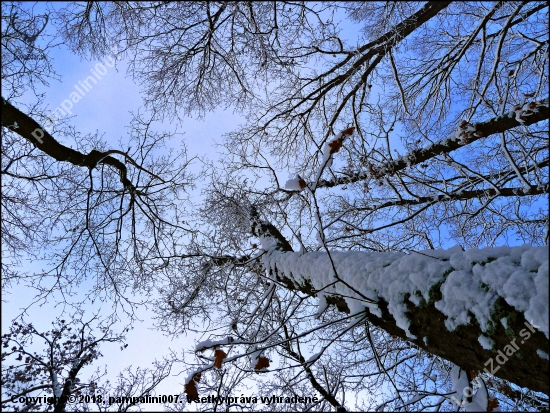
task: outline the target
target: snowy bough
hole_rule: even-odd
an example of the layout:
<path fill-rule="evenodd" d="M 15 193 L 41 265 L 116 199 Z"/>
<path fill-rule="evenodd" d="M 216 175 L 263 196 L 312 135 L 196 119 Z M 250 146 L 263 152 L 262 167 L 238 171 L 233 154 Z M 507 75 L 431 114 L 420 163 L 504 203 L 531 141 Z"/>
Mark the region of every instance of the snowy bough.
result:
<path fill-rule="evenodd" d="M 313 291 L 319 295 L 319 314 L 323 313 L 329 303 L 335 303 L 341 311 L 360 316 L 366 313 L 372 323 L 395 335 L 414 342 L 430 353 L 437 354 L 453 362 L 465 370 L 482 370 L 538 391 L 547 391 L 549 335 L 548 282 L 549 253 L 547 247 L 517 246 L 463 250 L 459 245 L 446 250 L 430 250 L 410 253 L 398 252 L 329 251 L 325 244 L 321 221 L 318 216 L 318 240 L 326 251 L 292 253 L 286 242 L 282 244 L 280 234 L 273 237 L 273 231 L 257 232 L 266 254 L 261 258 L 268 277 L 304 291 Z M 333 154 L 339 151 L 346 136 L 353 134 L 354 128 L 348 128 L 325 145 L 322 162 L 313 185 L 288 180 L 286 188 L 299 191 L 308 188 L 313 196 L 324 168 L 331 165 Z M 495 365 L 494 358 L 501 349 L 510 350 L 509 357 L 518 350 L 516 340 L 521 343 L 521 352 L 510 358 L 505 356 L 506 366 Z M 459 352 L 444 345 L 445 341 L 462 343 Z M 525 336 L 516 335 L 526 327 L 531 331 Z M 479 127 L 472 127 L 470 133 L 474 133 Z M 455 140 L 465 137 L 457 133 Z"/>
<path fill-rule="evenodd" d="M 245 182 L 230 194 L 217 190 L 210 203 L 221 210 L 217 228 L 236 234 L 226 238 L 238 244 L 239 237 L 252 235 L 255 239 L 252 245 L 256 252 L 241 256 L 209 254 L 208 269 L 218 268 L 226 281 L 224 288 L 235 283 L 240 286 L 234 290 L 248 291 L 246 301 L 253 295 L 252 289 L 259 287 L 253 304 L 237 305 L 238 311 L 230 309 L 231 325 L 237 336 L 199 342 L 196 353 L 214 349 L 214 357 L 199 355 L 207 363 L 191 372 L 186 383 L 187 396 L 198 397 L 197 384 L 206 370 L 222 368 L 222 364 L 250 359 L 239 368 L 261 373 L 299 366 L 315 390 L 336 409 L 345 409 L 326 379 L 326 388 L 318 381 L 319 369 L 325 369 L 332 355 L 328 348 L 348 343 L 343 337 L 364 329 L 361 343 L 372 350 L 375 373 L 387 375 L 398 396 L 377 407 L 401 408 L 421 402 L 421 407 L 439 406 L 448 401 L 469 411 L 484 410 L 492 411 L 499 405 L 494 393 L 494 387 L 515 399 L 521 393 L 509 391 L 505 380 L 535 392 L 547 392 L 549 363 L 548 277 L 549 255 L 546 247 L 526 245 L 462 249 L 461 245 L 445 249 L 432 249 L 396 251 L 391 248 L 334 248 L 336 231 L 329 228 L 341 218 L 334 218 L 321 211 L 319 190 L 334 185 L 321 177 L 328 172 L 333 173 L 334 157 L 354 134 L 355 128 L 349 127 L 326 141 L 319 153 L 321 159 L 308 182 L 299 174 L 285 183 L 285 200 L 299 199 L 310 211 L 311 222 L 310 241 L 313 237 L 319 245 L 304 245 L 299 232 L 293 234 L 302 247 L 297 253 L 280 229 L 266 217 L 276 215 L 265 206 L 284 202 L 270 200 L 271 194 L 253 203 Z M 498 122 L 490 121 L 469 125 L 461 124 L 451 137 L 377 165 L 368 164 L 365 173 L 347 178 L 348 184 L 359 180 L 398 185 L 388 178 L 441 155 L 447 164 L 463 173 L 466 169 L 448 157 L 448 153 L 489 135 L 529 122 L 534 123 L 548 116 L 548 100 L 507 113 Z M 379 352 L 405 342 L 414 351 L 393 364 L 398 365 L 415 353 L 446 363 L 447 380 L 436 384 L 437 376 L 432 373 L 434 361 L 425 369 L 435 388 L 421 391 L 399 390 L 393 382 L 398 375 L 391 366 L 387 370 Z M 388 206 L 433 205 L 461 199 L 517 195 L 539 195 L 548 191 L 548 186 L 527 184 L 522 188 L 455 189 L 438 195 L 388 201 L 381 198 L 379 207 L 356 207 L 358 211 L 379 211 Z M 317 340 L 328 342 L 307 359 L 301 352 L 299 341 L 317 332 Z M 268 355 L 274 348 L 299 365 L 273 368 Z M 393 222 L 379 227 L 358 230 L 357 239 L 397 224 Z M 317 310 L 303 312 L 300 307 L 307 300 L 316 300 Z M 332 380 L 346 380 L 360 375 L 340 371 Z M 397 341 L 371 338 L 376 329 Z M 357 232 L 349 220 L 344 232 Z M 294 307 L 288 292 L 294 292 L 297 303 Z M 285 307 L 287 312 L 282 317 L 276 308 Z M 273 389 L 274 385 L 260 384 L 261 388 Z M 533 401 L 544 404 L 544 400 L 534 396 Z M 308 328 L 299 328 L 306 318 Z M 346 362 L 349 369 L 354 369 L 353 362 Z M 410 218 L 417 214 L 405 209 Z M 284 225 L 293 228 L 287 220 Z"/>
<path fill-rule="evenodd" d="M 408 254 L 397 252 L 340 252 L 336 251 L 299 253 L 271 250 L 262 258 L 269 277 L 276 281 L 283 281 L 305 291 L 316 291 L 319 296 L 319 313 L 323 312 L 329 302 L 338 302 L 342 311 L 367 317 L 371 323 L 394 335 L 410 340 L 427 351 L 451 361 L 465 370 L 480 370 L 538 391 L 546 391 L 548 387 L 548 267 L 548 250 L 544 247 L 521 246 L 478 249 L 464 251 L 459 247 L 443 250 L 432 250 Z M 507 355 L 503 364 L 494 359 L 504 351 Z M 458 347 L 447 343 L 461 343 Z M 527 328 L 528 334 L 519 334 Z"/>
<path fill-rule="evenodd" d="M 252 231 L 260 238 L 265 254 L 261 257 L 267 278 L 304 293 L 317 295 L 319 299 L 317 317 L 324 312 L 329 304 L 335 304 L 340 311 L 364 319 L 391 334 L 412 342 L 429 353 L 437 355 L 456 364 L 450 378 L 459 397 L 453 400 L 461 406 L 463 391 L 468 385 L 460 385 L 467 372 L 484 372 L 490 376 L 497 376 L 536 391 L 547 392 L 549 385 L 549 304 L 548 290 L 549 255 L 547 247 L 529 246 L 464 249 L 458 245 L 449 249 L 410 252 L 331 251 L 327 247 L 318 206 L 316 215 L 317 239 L 321 246 L 321 251 L 294 252 L 282 235 L 267 222 L 254 226 L 260 230 Z M 324 168 L 332 166 L 334 154 L 339 151 L 345 138 L 355 131 L 349 127 L 324 145 L 322 161 L 313 184 L 308 184 L 300 177 L 287 181 L 286 188 L 295 191 L 308 190 L 313 199 Z M 466 399 L 466 410 L 489 409 L 487 391 L 483 383 L 476 401 L 471 392 Z M 452 141 L 464 141 L 484 135 L 479 125 L 464 133 L 462 124 Z M 466 383 L 472 383 L 472 376 L 468 373 Z M 378 174 L 382 176 L 390 172 L 387 168 Z"/>

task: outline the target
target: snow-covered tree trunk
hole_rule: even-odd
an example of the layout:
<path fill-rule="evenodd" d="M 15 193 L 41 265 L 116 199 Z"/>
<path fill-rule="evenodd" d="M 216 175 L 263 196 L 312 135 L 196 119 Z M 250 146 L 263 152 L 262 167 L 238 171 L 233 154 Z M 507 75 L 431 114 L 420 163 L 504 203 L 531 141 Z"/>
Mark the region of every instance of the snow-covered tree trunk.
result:
<path fill-rule="evenodd" d="M 295 253 L 274 243 L 266 242 L 267 250 L 262 260 L 269 277 L 285 284 L 288 288 L 319 297 L 319 314 L 330 304 L 334 304 L 342 312 L 366 314 L 371 323 L 391 334 L 413 342 L 422 349 L 451 361 L 465 370 L 483 371 L 536 391 L 548 392 L 549 350 L 548 331 L 548 253 L 546 248 L 529 246 L 476 249 L 464 251 L 459 246 L 446 250 L 432 250 L 408 254 L 397 252 L 317 252 Z"/>

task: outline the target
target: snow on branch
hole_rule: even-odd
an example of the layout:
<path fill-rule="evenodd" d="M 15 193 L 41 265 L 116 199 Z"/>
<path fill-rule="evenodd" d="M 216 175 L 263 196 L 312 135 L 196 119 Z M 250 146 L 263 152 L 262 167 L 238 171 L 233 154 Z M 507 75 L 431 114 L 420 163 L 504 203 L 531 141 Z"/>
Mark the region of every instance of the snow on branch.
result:
<path fill-rule="evenodd" d="M 548 283 L 549 256 L 547 247 L 519 246 L 463 250 L 459 246 L 446 250 L 430 250 L 408 254 L 400 252 L 332 251 L 330 255 L 325 251 L 298 253 L 274 251 L 261 257 L 269 278 L 279 281 L 306 294 L 320 298 L 320 311 L 328 302 L 353 318 L 364 317 L 373 325 L 393 335 L 409 341 L 428 352 L 448 360 L 466 370 L 488 370 L 492 374 L 536 391 L 545 391 L 548 387 L 548 361 L 543 356 L 549 353 Z M 522 357 L 507 357 L 506 362 L 493 369 L 490 365 L 498 351 L 511 355 L 517 350 L 510 344 L 517 340 Z M 334 281 L 335 270 L 339 279 Z M 451 345 L 458 340 L 461 345 Z"/>
<path fill-rule="evenodd" d="M 195 351 L 196 352 L 201 352 L 207 349 L 213 348 L 217 348 L 220 346 L 228 345 L 234 342 L 235 340 L 230 336 L 220 340 L 205 340 L 200 342 L 196 344 Z"/>
<path fill-rule="evenodd" d="M 488 331 L 493 322 L 492 317 L 496 301 L 500 297 L 533 324 L 548 337 L 549 333 L 548 308 L 548 252 L 546 248 L 525 245 L 520 247 L 506 247 L 463 250 L 457 247 L 446 250 L 433 250 L 409 254 L 398 252 L 331 251 L 331 256 L 339 276 L 343 281 L 373 301 L 383 300 L 388 303 L 388 309 L 399 327 L 411 338 L 416 338 L 408 331 L 411 323 L 406 314 L 407 310 L 406 300 L 418 306 L 431 301 L 432 288 L 439 286 L 442 297 L 434 306 L 446 317 L 445 325 L 449 331 L 454 331 L 458 326 L 469 324 L 473 315 L 484 332 Z M 368 303 L 343 283 L 335 283 L 333 267 L 326 252 L 290 253 L 274 253 L 262 256 L 263 263 L 270 273 L 290 278 L 296 285 L 311 284 L 317 292 L 343 296 L 352 314 L 367 310 L 380 317 L 382 313 L 376 304 Z M 322 295 L 320 306 L 326 305 Z"/>
<path fill-rule="evenodd" d="M 329 180 L 320 179 L 315 186 L 317 188 L 338 186 L 356 182 L 370 178 L 379 179 L 388 174 L 392 174 L 426 161 L 439 155 L 449 153 L 466 145 L 488 136 L 506 131 L 522 125 L 527 126 L 549 119 L 550 115 L 548 98 L 540 101 L 529 102 L 522 106 L 516 106 L 512 111 L 486 121 L 476 123 L 462 122 L 453 136 L 440 140 L 424 148 L 410 151 L 406 154 L 392 161 L 379 165 L 367 165 L 368 170 L 351 175 L 339 177 Z"/>
<path fill-rule="evenodd" d="M 261 219 L 256 207 L 252 206 L 250 209 L 251 233 L 259 238 L 262 245 L 262 250 L 267 251 L 279 250 L 282 251 L 293 251 L 292 247 L 286 239 L 275 226 L 268 222 Z"/>
<path fill-rule="evenodd" d="M 335 138 L 328 142 L 326 142 L 323 148 L 323 155 L 321 164 L 317 172 L 316 177 L 311 185 L 309 185 L 310 190 L 314 191 L 325 168 L 331 168 L 333 161 L 333 154 L 337 153 L 341 148 L 346 137 L 352 135 L 356 129 L 353 126 L 342 131 L 335 136 Z M 297 177 L 289 180 L 284 184 L 286 189 L 300 191 L 307 186 L 306 182 L 298 174 Z"/>

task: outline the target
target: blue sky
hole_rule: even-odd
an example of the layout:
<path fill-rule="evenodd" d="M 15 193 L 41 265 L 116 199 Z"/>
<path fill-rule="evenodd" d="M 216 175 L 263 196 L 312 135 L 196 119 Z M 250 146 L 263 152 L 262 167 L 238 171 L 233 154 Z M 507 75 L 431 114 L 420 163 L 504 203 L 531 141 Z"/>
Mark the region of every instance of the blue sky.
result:
<path fill-rule="evenodd" d="M 116 68 L 109 68 L 97 83 L 71 108 L 73 117 L 69 121 L 81 134 L 101 134 L 109 149 L 127 149 L 124 145 L 127 128 L 132 118 L 131 111 L 136 112 L 142 105 L 139 86 L 126 76 L 126 61 L 117 61 Z M 150 367 L 153 360 L 160 359 L 172 350 L 180 354 L 184 351 L 193 349 L 196 341 L 208 338 L 193 334 L 173 339 L 165 336 L 153 326 L 152 307 L 141 307 L 136 310 L 141 322 L 134 322 L 134 328 L 127 335 L 128 348 L 121 352 L 118 344 L 106 344 L 100 349 L 104 356 L 88 367 L 85 373 L 90 373 L 98 367 L 107 366 L 111 382 L 126 367 Z M 215 143 L 222 142 L 224 134 L 235 130 L 244 119 L 230 111 L 218 110 L 199 119 L 186 119 L 180 124 L 168 121 L 157 125 L 156 129 L 182 133 L 190 158 L 196 155 L 213 161 L 220 160 Z M 75 86 L 85 79 L 100 60 L 83 61 L 62 45 L 52 53 L 54 67 L 61 76 L 61 82 L 52 81 L 50 85 L 40 90 L 46 92 L 45 102 L 50 110 L 57 108 L 75 91 Z M 3 293 L 2 330 L 4 334 L 12 319 L 33 301 L 34 290 L 20 286 L 14 286 L 7 294 Z M 38 329 L 49 330 L 51 321 L 61 314 L 64 308 L 55 305 L 53 300 L 41 306 L 35 305 L 26 312 L 25 321 L 31 321 Z M 157 389 L 157 394 L 178 394 L 183 392 L 183 383 L 187 376 L 183 375 L 168 378 Z M 95 311 L 100 310 L 107 314 L 112 310 L 111 303 L 89 304 L 84 310 L 91 315 Z M 44 262 L 29 262 L 25 269 L 30 272 L 44 269 Z M 292 171 L 278 170 L 277 175 L 282 186 Z M 69 146 L 76 147 L 70 137 L 55 136 Z M 192 190 L 193 201 L 199 201 L 201 181 L 196 190 Z M 114 330 L 120 333 L 126 326 L 127 320 L 123 319 Z M 203 165 L 197 160 L 192 167 L 197 173 Z M 391 144 L 401 151 L 402 146 L 397 139 Z M 348 38 L 357 34 L 347 25 Z M 33 103 L 35 98 L 27 94 L 27 103 Z M 172 141 L 173 148 L 179 145 L 179 138 Z M 180 372 L 179 366 L 174 366 L 173 375 Z M 345 190 L 336 188 L 336 192 Z M 510 245 L 516 244 L 511 240 Z"/>
<path fill-rule="evenodd" d="M 127 61 L 118 60 L 113 68 L 107 66 L 107 71 L 89 91 L 71 108 L 70 123 L 81 134 L 103 134 L 103 141 L 108 143 L 107 149 L 127 149 L 119 143 L 124 142 L 128 126 L 132 118 L 131 111 L 135 112 L 142 107 L 139 86 L 126 76 Z M 195 341 L 207 338 L 195 333 L 175 339 L 165 336 L 153 326 L 151 307 L 139 307 L 136 316 L 144 321 L 134 323 L 134 329 L 127 334 L 128 348 L 121 352 L 118 344 L 104 344 L 101 349 L 103 356 L 83 372 L 84 376 L 91 373 L 98 367 L 107 366 L 109 379 L 113 382 L 120 371 L 129 366 L 147 368 L 156 359 L 160 359 L 172 350 L 180 354 L 195 347 Z M 180 124 L 169 122 L 155 124 L 157 129 L 182 133 L 190 157 L 197 156 L 213 161 L 219 160 L 216 144 L 222 142 L 224 134 L 235 130 L 244 119 L 228 110 L 218 110 L 198 119 L 187 118 Z M 62 105 L 76 91 L 82 92 L 82 83 L 103 59 L 86 61 L 71 52 L 64 44 L 52 50 L 51 55 L 54 68 L 61 77 L 61 81 L 51 81 L 49 86 L 40 87 L 38 92 L 45 92 L 45 104 L 48 109 L 44 114 L 49 114 Z M 33 302 L 34 293 L 32 289 L 19 285 L 12 288 L 3 296 L 2 333 L 6 332 L 12 320 Z M 47 303 L 33 306 L 27 310 L 24 319 L 43 331 L 50 329 L 52 321 L 63 313 L 63 307 L 54 305 L 57 300 L 52 298 Z M 169 377 L 157 389 L 157 394 L 178 394 L 183 392 L 184 375 Z M 112 304 L 108 303 L 89 305 L 85 309 L 87 316 L 99 310 L 106 314 L 110 313 Z M 42 262 L 29 262 L 24 269 L 30 272 L 49 268 Z M 58 140 L 71 147 L 77 147 L 71 136 L 55 136 Z M 276 172 L 282 186 L 289 177 L 291 171 L 282 170 Z M 37 101 L 33 94 L 27 93 L 21 101 L 31 104 Z M 119 333 L 126 327 L 127 321 L 121 313 L 122 320 L 114 330 Z M 196 200 L 200 193 L 200 181 L 192 193 Z M 196 160 L 192 166 L 197 173 L 203 165 Z M 45 2 L 35 6 L 35 14 L 46 7 Z M 179 373 L 181 365 L 173 368 L 172 374 Z M 175 139 L 172 143 L 175 148 L 180 143 Z M 110 62 L 113 56 L 104 56 Z"/>
<path fill-rule="evenodd" d="M 108 143 L 109 149 L 126 149 L 119 147 L 119 140 L 125 141 L 126 129 L 132 118 L 130 111 L 136 112 L 141 106 L 139 88 L 126 75 L 126 62 L 118 61 L 115 68 L 108 68 L 107 73 L 71 108 L 72 114 L 70 124 L 83 134 L 104 133 L 103 140 Z M 175 340 L 167 337 L 153 327 L 152 310 L 142 307 L 137 310 L 137 316 L 144 322 L 134 322 L 134 328 L 127 335 L 128 348 L 121 352 L 118 344 L 104 344 L 101 349 L 103 356 L 85 370 L 84 374 L 91 373 L 98 367 L 107 366 L 110 380 L 114 381 L 117 374 L 130 365 L 134 367 L 150 367 L 153 361 L 169 354 L 170 348 L 180 354 L 184 350 L 194 348 L 195 336 L 183 336 Z M 211 160 L 216 158 L 215 142 L 221 142 L 223 134 L 237 127 L 238 117 L 229 112 L 218 112 L 206 115 L 202 120 L 188 119 L 176 129 L 183 134 L 189 155 L 208 156 Z M 54 110 L 75 91 L 75 85 L 84 80 L 99 61 L 84 61 L 69 51 L 67 47 L 62 46 L 53 50 L 51 55 L 54 67 L 61 77 L 61 81 L 51 81 L 49 87 L 42 87 L 41 91 L 45 91 L 45 102 L 50 110 Z M 2 333 L 7 332 L 12 320 L 33 302 L 34 290 L 17 284 L 2 295 Z M 33 306 L 26 311 L 25 320 L 32 323 L 39 330 L 45 331 L 51 328 L 51 322 L 63 312 L 63 306 L 55 306 L 54 299 L 45 304 Z M 157 394 L 176 394 L 183 391 L 183 386 L 179 385 L 186 378 L 177 376 L 167 379 L 158 389 Z M 90 303 L 86 311 L 85 319 L 99 309 L 105 313 L 111 312 L 110 303 L 103 303 L 104 308 Z M 32 272 L 46 268 L 44 263 L 29 261 L 25 266 L 25 270 Z M 57 136 L 55 137 L 69 146 L 75 147 L 70 137 Z M 159 129 L 170 131 L 175 130 L 174 124 L 158 124 Z M 123 316 L 123 321 L 115 328 L 115 332 L 120 332 L 127 326 Z M 28 93 L 22 100 L 33 104 L 36 98 Z M 197 170 L 201 168 L 200 162 L 195 162 L 194 166 Z M 172 142 L 176 147 L 180 142 Z M 176 367 L 173 372 L 179 373 Z"/>

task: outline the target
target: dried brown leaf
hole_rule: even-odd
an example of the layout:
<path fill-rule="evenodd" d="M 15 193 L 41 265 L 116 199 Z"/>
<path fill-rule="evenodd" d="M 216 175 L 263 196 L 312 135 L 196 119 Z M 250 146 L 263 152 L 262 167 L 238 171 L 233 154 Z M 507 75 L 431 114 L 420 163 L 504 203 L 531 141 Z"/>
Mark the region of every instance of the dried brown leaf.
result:
<path fill-rule="evenodd" d="M 258 361 L 255 367 L 253 368 L 255 369 L 257 373 L 264 368 L 266 368 L 270 366 L 270 363 L 268 358 L 264 357 L 258 357 Z"/>
<path fill-rule="evenodd" d="M 338 152 L 342 146 L 343 139 L 341 138 L 339 138 L 329 143 L 328 145 L 331 149 L 330 150 L 330 154 L 333 154 Z"/>
<path fill-rule="evenodd" d="M 348 128 L 341 132 L 342 135 L 352 135 L 354 133 L 355 129 L 355 127 L 352 127 Z"/>
<path fill-rule="evenodd" d="M 221 369 L 222 364 L 223 360 L 227 357 L 227 354 L 222 350 L 221 350 L 217 349 L 219 350 L 215 350 L 214 357 L 215 355 L 214 367 Z"/>
<path fill-rule="evenodd" d="M 194 399 L 198 397 L 198 391 L 194 380 L 191 380 L 190 382 L 185 385 L 185 389 L 184 391 L 188 398 L 189 399 Z"/>
<path fill-rule="evenodd" d="M 491 412 L 499 406 L 498 400 L 495 398 L 490 398 L 488 401 L 487 412 Z"/>

